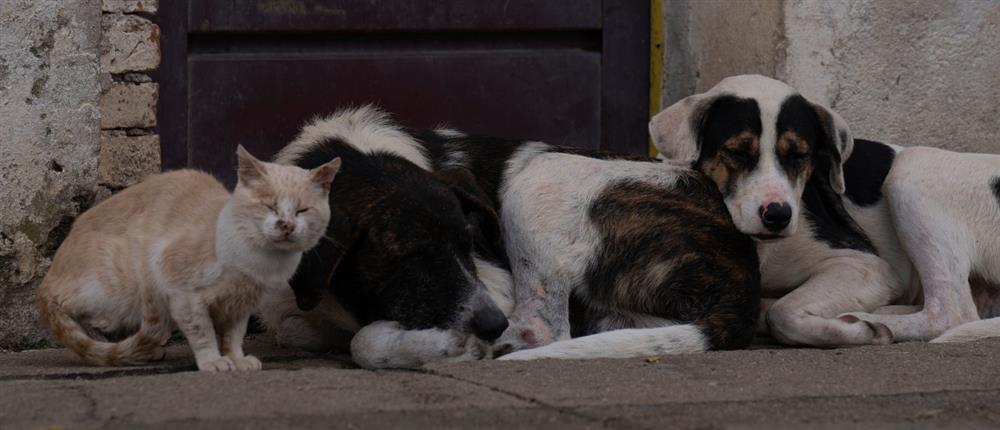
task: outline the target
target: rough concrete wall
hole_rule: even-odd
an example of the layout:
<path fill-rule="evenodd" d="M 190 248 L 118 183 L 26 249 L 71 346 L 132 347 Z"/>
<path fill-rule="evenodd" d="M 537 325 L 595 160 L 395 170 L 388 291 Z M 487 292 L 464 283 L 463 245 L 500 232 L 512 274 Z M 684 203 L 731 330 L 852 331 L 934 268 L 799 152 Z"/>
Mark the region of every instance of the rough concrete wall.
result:
<path fill-rule="evenodd" d="M 706 90 L 726 76 L 753 73 L 773 76 L 781 70 L 785 43 L 782 29 L 783 11 L 783 0 L 732 1 L 728 0 L 667 0 L 664 5 L 664 34 L 665 38 L 664 79 L 661 106 L 665 107 L 688 95 Z"/>
<path fill-rule="evenodd" d="M 928 145 L 963 151 L 1000 153 L 1000 2 L 989 0 L 857 0 L 837 2 L 822 0 L 788 0 L 786 4 L 786 33 L 789 41 L 785 79 L 809 95 L 825 101 L 846 118 L 857 135 L 904 145 Z"/>
<path fill-rule="evenodd" d="M 0 127 L 0 226 L 0 348 L 28 344 L 41 340 L 42 333 L 37 323 L 33 303 L 34 289 L 75 216 L 91 203 L 95 184 L 99 134 L 99 96 L 98 73 L 101 13 L 99 0 L 6 0 L 0 6 Z"/>
<path fill-rule="evenodd" d="M 1000 2 L 993 0 L 753 0 L 735 2 L 723 0 L 669 0 L 665 6 L 665 67 L 663 107 L 693 92 L 704 90 L 726 76 L 745 73 L 761 73 L 787 81 L 809 97 L 828 103 L 847 119 L 856 135 L 903 145 L 929 145 L 957 150 L 1000 153 Z"/>
<path fill-rule="evenodd" d="M 1 0 L 0 5 L 0 187 L 0 348 L 22 348 L 40 344 L 46 338 L 35 311 L 34 292 L 76 216 L 99 200 L 160 170 L 159 139 L 154 133 L 158 87 L 145 73 L 159 67 L 159 29 L 147 18 L 158 9 L 155 0 L 47 0 Z"/>

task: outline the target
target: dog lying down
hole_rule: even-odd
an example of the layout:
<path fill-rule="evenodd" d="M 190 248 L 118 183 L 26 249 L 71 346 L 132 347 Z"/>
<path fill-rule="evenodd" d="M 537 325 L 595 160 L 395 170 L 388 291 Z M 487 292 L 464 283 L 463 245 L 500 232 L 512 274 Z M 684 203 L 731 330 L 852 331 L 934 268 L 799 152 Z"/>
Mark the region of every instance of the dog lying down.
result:
<path fill-rule="evenodd" d="M 305 253 L 291 284 L 262 309 L 262 315 L 281 345 L 311 350 L 347 349 L 349 341 L 353 359 L 364 368 L 417 367 L 429 362 L 478 359 L 490 355 L 489 342 L 497 338 L 508 325 L 503 311 L 493 300 L 487 287 L 509 291 L 510 273 L 476 256 L 491 253 L 472 249 L 500 239 L 498 220 L 491 206 L 460 188 L 435 179 L 425 166 L 408 161 L 405 147 L 399 156 L 378 147 L 399 141 L 409 146 L 409 136 L 376 123 L 353 123 L 349 117 L 337 117 L 304 128 L 298 138 L 276 155 L 276 162 L 301 166 L 319 165 L 339 156 L 345 165 L 329 195 L 330 219 L 325 236 L 316 247 Z"/>
<path fill-rule="evenodd" d="M 924 147 L 898 147 L 854 138 L 844 119 L 827 107 L 810 102 L 787 84 L 762 76 L 748 75 L 727 78 L 705 93 L 693 95 L 667 108 L 649 122 L 654 144 L 665 157 L 703 171 L 719 188 L 738 229 L 759 239 L 765 315 L 760 328 L 784 343 L 823 346 L 853 345 L 916 340 L 950 342 L 1000 336 L 1000 223 L 1000 155 L 959 153 Z"/>
<path fill-rule="evenodd" d="M 499 212 L 503 240 L 485 225 L 495 222 L 495 212 L 480 208 L 476 217 L 469 217 L 475 237 L 475 271 L 489 297 L 512 321 L 494 345 L 491 352 L 502 359 L 633 357 L 747 347 L 752 339 L 759 306 L 759 272 L 753 242 L 735 229 L 715 185 L 695 171 L 659 161 L 553 146 L 537 142 L 468 137 L 451 129 L 407 132 L 375 108 L 347 109 L 308 125 L 298 139 L 283 151 L 278 160 L 295 160 L 335 139 L 371 156 L 405 159 L 477 202 Z M 487 354 L 458 350 L 482 347 L 482 343 L 453 340 L 455 331 L 409 325 L 378 314 L 379 301 L 345 304 L 356 287 L 349 279 L 330 278 L 323 270 L 361 262 L 346 258 L 339 263 L 327 257 L 315 262 L 322 270 L 305 272 L 302 277 L 312 279 L 318 289 L 332 288 L 312 311 L 283 313 L 272 319 L 279 328 L 279 340 L 296 339 L 300 347 L 327 347 L 334 329 L 356 331 L 356 320 L 368 325 L 356 333 L 351 344 L 352 354 L 363 367 L 413 367 L 440 359 L 476 359 Z M 427 294 L 398 283 L 399 306 L 450 308 L 464 302 L 446 294 Z M 378 269 L 396 273 L 413 268 L 388 263 Z M 343 177 L 349 174 L 353 162 L 345 157 Z M 386 213 L 384 217 L 409 217 L 404 213 Z M 400 230 L 396 240 L 403 240 L 410 232 Z M 353 246 L 345 246 L 347 256 L 356 251 Z M 309 322 L 289 324 L 289 317 Z M 461 225 L 446 227 L 467 231 Z"/>

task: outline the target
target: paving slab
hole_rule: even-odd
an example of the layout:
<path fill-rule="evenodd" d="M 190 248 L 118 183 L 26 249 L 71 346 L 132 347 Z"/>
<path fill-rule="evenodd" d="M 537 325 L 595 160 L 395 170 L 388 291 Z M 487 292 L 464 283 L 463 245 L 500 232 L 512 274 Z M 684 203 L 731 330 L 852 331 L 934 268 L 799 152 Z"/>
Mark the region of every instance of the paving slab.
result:
<path fill-rule="evenodd" d="M 1000 428 L 1000 339 L 953 345 L 917 343 L 832 350 L 806 349 L 764 349 L 619 360 L 510 362 L 488 361 L 431 366 L 421 371 L 372 371 L 356 368 L 342 355 L 307 353 L 278 349 L 265 340 L 250 341 L 246 349 L 264 360 L 265 371 L 210 374 L 196 372 L 186 345 L 171 346 L 165 361 L 143 367 L 115 368 L 87 366 L 65 349 L 0 353 L 0 428 L 391 428 L 681 428 L 702 429 L 725 428 Z"/>

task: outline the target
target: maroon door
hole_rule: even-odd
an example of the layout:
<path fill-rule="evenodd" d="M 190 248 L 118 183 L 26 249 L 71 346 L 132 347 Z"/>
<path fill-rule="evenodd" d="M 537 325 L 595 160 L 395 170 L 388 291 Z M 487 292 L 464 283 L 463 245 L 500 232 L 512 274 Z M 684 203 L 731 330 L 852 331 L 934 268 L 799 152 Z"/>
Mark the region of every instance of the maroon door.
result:
<path fill-rule="evenodd" d="M 163 63 L 157 77 L 161 85 L 159 119 L 164 169 L 194 167 L 208 170 L 233 183 L 234 148 L 241 143 L 260 157 L 269 156 L 293 138 L 298 128 L 310 118 L 347 106 L 374 103 L 393 113 L 404 125 L 429 128 L 443 123 L 474 134 L 535 139 L 557 144 L 643 154 L 647 147 L 649 5 L 646 0 L 295 0 L 249 0 L 203 1 L 173 0 L 161 3 L 159 21 L 162 31 Z"/>

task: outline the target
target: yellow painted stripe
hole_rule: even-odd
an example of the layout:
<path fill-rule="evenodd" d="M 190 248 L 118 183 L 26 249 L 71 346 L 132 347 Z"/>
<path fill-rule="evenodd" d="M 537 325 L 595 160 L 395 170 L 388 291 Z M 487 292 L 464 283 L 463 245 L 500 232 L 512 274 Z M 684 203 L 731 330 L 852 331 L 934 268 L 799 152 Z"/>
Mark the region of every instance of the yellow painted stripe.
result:
<path fill-rule="evenodd" d="M 663 0 L 650 0 L 650 32 L 649 73 L 649 116 L 651 117 L 661 110 L 660 102 L 662 93 L 662 85 L 664 62 L 663 48 L 664 40 L 663 17 Z M 650 156 L 655 156 L 657 152 L 650 139 L 649 146 L 649 152 Z"/>

